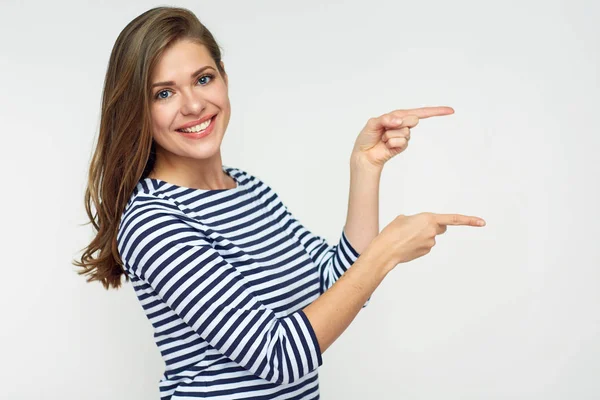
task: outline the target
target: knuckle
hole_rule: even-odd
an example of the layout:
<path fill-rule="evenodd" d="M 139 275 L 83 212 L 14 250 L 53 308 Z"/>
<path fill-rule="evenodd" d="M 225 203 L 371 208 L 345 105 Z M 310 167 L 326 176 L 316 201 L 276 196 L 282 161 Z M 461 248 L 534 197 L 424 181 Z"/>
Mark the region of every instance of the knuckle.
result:
<path fill-rule="evenodd" d="M 420 222 L 425 225 L 433 225 L 433 222 L 435 219 L 434 215 L 431 213 L 422 213 L 417 215 L 419 216 L 418 217 Z"/>
<path fill-rule="evenodd" d="M 428 213 L 427 218 L 427 222 L 431 225 L 432 225 L 436 224 L 436 220 L 435 216 L 431 213 Z"/>

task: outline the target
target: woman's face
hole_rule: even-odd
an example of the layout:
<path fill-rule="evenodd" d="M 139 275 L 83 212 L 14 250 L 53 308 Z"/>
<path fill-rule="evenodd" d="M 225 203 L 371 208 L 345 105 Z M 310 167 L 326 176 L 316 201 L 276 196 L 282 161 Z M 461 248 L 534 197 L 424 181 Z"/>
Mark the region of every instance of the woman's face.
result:
<path fill-rule="evenodd" d="M 221 143 L 230 119 L 230 104 L 228 95 L 227 76 L 220 74 L 214 61 L 205 46 L 185 39 L 176 42 L 164 52 L 151 75 L 151 107 L 152 133 L 155 141 L 158 159 L 165 158 L 170 165 L 177 165 L 178 160 L 189 159 L 208 159 L 219 153 Z M 194 132 L 183 133 L 180 129 L 191 124 L 196 126 L 191 128 Z"/>

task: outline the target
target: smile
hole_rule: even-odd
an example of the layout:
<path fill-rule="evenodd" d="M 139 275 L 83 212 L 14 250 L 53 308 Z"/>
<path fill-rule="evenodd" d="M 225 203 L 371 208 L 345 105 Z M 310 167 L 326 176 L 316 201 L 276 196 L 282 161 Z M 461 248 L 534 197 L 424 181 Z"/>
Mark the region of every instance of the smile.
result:
<path fill-rule="evenodd" d="M 212 132 L 214 125 L 215 115 L 211 119 L 192 127 L 183 129 L 177 129 L 176 131 L 182 135 L 186 137 L 194 139 L 198 139 L 204 137 L 208 135 Z"/>
<path fill-rule="evenodd" d="M 189 132 L 187 133 L 195 132 L 197 133 L 205 129 L 209 126 L 211 122 L 214 117 L 197 125 L 189 128 L 181 129 L 178 131 L 185 132 Z"/>

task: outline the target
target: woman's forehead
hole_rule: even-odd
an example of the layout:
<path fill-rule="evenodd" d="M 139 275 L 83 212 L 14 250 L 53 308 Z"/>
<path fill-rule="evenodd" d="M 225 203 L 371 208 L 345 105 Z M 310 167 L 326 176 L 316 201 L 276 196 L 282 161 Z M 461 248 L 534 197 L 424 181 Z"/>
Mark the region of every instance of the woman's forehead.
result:
<path fill-rule="evenodd" d="M 189 40 L 181 40 L 170 46 L 161 56 L 153 72 L 152 76 L 153 80 L 167 81 L 176 79 L 175 75 L 179 75 L 187 77 L 200 68 L 207 66 L 215 68 L 216 66 L 206 46 Z"/>

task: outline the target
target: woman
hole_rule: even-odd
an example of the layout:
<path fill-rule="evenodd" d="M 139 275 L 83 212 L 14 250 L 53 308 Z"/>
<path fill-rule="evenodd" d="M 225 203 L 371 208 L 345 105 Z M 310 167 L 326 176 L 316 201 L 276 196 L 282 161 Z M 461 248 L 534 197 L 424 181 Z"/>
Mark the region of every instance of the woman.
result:
<path fill-rule="evenodd" d="M 103 95 L 100 134 L 92 163 L 85 198 L 86 210 L 98 234 L 76 263 L 91 280 L 98 280 L 107 288 L 119 288 L 122 275 L 131 282 L 141 304 L 155 331 L 154 337 L 167 367 L 159 385 L 162 400 L 189 397 L 215 398 L 312 399 L 319 397 L 317 368 L 322 364 L 322 353 L 344 331 L 383 279 L 396 265 L 427 254 L 435 243 L 434 236 L 445 231 L 447 225 L 477 225 L 481 218 L 426 213 L 398 217 L 378 234 L 378 183 L 384 163 L 407 148 L 411 128 L 422 118 L 453 113 L 448 107 L 401 110 L 370 119 L 356 141 L 350 162 L 352 173 L 348 217 L 338 243 L 333 247 L 300 224 L 268 185 L 244 170 L 223 165 L 220 148 L 230 117 L 227 76 L 218 45 L 209 31 L 186 9 L 159 6 L 138 16 L 120 33 L 110 57 Z"/>

